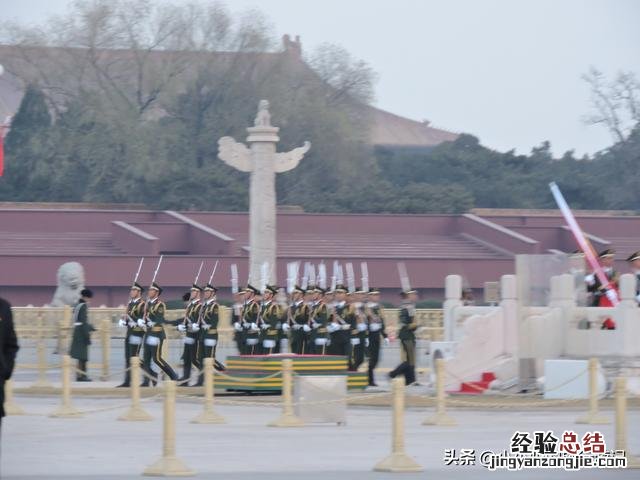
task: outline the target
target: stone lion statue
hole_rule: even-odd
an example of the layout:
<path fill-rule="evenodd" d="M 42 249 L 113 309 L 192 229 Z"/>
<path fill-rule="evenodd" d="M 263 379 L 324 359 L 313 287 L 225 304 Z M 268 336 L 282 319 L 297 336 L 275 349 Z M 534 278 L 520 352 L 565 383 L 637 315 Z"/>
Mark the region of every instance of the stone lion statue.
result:
<path fill-rule="evenodd" d="M 61 307 L 67 305 L 74 306 L 80 298 L 80 291 L 85 288 L 84 270 L 81 264 L 77 262 L 68 262 L 61 265 L 57 272 L 57 287 L 52 300 L 49 306 L 56 307 Z"/>

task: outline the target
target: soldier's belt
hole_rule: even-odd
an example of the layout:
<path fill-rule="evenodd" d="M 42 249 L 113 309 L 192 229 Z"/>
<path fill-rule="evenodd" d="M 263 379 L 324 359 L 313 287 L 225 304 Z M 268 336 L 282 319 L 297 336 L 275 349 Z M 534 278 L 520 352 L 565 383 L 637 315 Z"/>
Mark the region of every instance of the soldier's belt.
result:
<path fill-rule="evenodd" d="M 163 331 L 163 327 L 161 326 L 154 326 L 149 330 L 152 332 L 161 332 Z"/>
<path fill-rule="evenodd" d="M 317 331 L 320 333 L 326 333 L 327 331 L 327 329 L 323 327 L 319 327 Z"/>
<path fill-rule="evenodd" d="M 352 329 L 351 331 L 351 335 L 358 335 L 359 331 L 358 329 Z"/>
<path fill-rule="evenodd" d="M 273 329 L 267 329 L 267 335 L 273 335 L 277 334 L 277 330 Z"/>
<path fill-rule="evenodd" d="M 206 330 L 207 333 L 212 334 L 216 334 L 218 333 L 217 329 L 213 329 L 209 328 L 211 329 Z"/>

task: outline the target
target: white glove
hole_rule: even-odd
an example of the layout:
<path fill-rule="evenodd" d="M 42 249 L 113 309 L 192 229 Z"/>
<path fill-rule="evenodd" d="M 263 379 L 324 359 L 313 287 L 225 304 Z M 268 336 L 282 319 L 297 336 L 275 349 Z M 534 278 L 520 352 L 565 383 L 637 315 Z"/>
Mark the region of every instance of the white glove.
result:
<path fill-rule="evenodd" d="M 287 332 L 290 328 L 290 327 L 288 323 L 284 323 L 283 322 L 282 327 L 283 332 Z"/>
<path fill-rule="evenodd" d="M 250 326 L 250 330 L 258 330 L 258 327 L 256 323 L 251 323 Z"/>
<path fill-rule="evenodd" d="M 234 324 L 234 328 L 235 330 L 240 332 L 241 330 L 242 332 L 242 326 L 239 322 L 235 322 Z"/>
<path fill-rule="evenodd" d="M 145 319 L 139 319 L 137 320 L 137 324 L 140 328 L 144 328 L 146 325 L 146 324 L 144 320 Z"/>
<path fill-rule="evenodd" d="M 357 330 L 361 332 L 363 332 L 367 330 L 367 325 L 364 323 L 358 323 L 357 326 Z"/>
<path fill-rule="evenodd" d="M 183 332 L 187 331 L 186 330 L 186 328 L 184 324 L 181 324 L 177 326 L 178 331 Z"/>
<path fill-rule="evenodd" d="M 387 346 L 391 343 L 390 342 L 389 338 L 384 338 L 384 345 Z"/>
<path fill-rule="evenodd" d="M 593 273 L 588 275 L 585 278 L 585 282 L 589 285 L 591 286 L 595 284 L 595 276 Z"/>
<path fill-rule="evenodd" d="M 121 318 L 118 322 L 119 327 L 126 327 L 127 325 L 127 323 L 125 319 Z"/>
<path fill-rule="evenodd" d="M 367 338 L 365 338 L 365 347 L 369 347 L 369 339 Z"/>
<path fill-rule="evenodd" d="M 305 324 L 304 323 L 303 328 L 304 332 L 309 332 L 311 331 L 311 327 L 309 325 Z"/>
<path fill-rule="evenodd" d="M 265 330 L 269 328 L 270 326 L 269 324 L 265 323 L 264 322 L 261 326 L 261 329 Z"/>
<path fill-rule="evenodd" d="M 150 320 L 147 323 L 147 324 L 149 327 L 153 327 L 156 323 Z"/>
<path fill-rule="evenodd" d="M 345 324 L 341 326 L 341 329 L 344 330 L 350 330 L 351 328 L 352 327 L 348 324 Z"/>
<path fill-rule="evenodd" d="M 205 330 L 209 330 L 211 327 L 211 325 L 207 323 L 203 323 L 202 328 Z"/>
<path fill-rule="evenodd" d="M 320 325 L 320 324 L 314 321 L 312 321 L 312 325 L 311 323 L 312 328 L 317 329 Z"/>
<path fill-rule="evenodd" d="M 616 302 L 618 298 L 617 293 L 613 290 L 610 289 L 606 291 L 606 296 L 612 303 Z"/>
<path fill-rule="evenodd" d="M 293 328 L 296 330 L 300 330 L 298 329 L 302 328 L 302 325 L 295 323 L 294 323 Z"/>
<path fill-rule="evenodd" d="M 340 326 L 338 323 L 333 322 L 329 324 L 329 328 L 328 328 L 330 332 L 334 332 L 340 330 L 341 327 Z"/>
<path fill-rule="evenodd" d="M 128 320 L 127 323 L 128 327 L 130 327 L 132 328 L 137 326 L 137 322 L 133 320 Z"/>
<path fill-rule="evenodd" d="M 191 330 L 192 332 L 196 332 L 200 330 L 200 325 L 197 323 L 192 323 L 191 326 Z"/>

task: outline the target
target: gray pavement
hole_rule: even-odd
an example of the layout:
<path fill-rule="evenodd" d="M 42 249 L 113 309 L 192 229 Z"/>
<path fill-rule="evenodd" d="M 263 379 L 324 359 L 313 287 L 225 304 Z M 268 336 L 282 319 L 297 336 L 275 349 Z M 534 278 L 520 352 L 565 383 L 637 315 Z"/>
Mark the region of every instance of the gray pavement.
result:
<path fill-rule="evenodd" d="M 640 479 L 639 471 L 625 470 L 565 472 L 556 470 L 512 472 L 490 472 L 480 466 L 466 467 L 445 466 L 443 460 L 444 448 L 474 448 L 478 451 L 507 449 L 513 431 L 553 430 L 559 436 L 565 428 L 582 433 L 599 429 L 604 435 L 609 449 L 613 447 L 613 425 L 576 425 L 573 421 L 583 412 L 574 410 L 521 412 L 494 410 L 488 411 L 454 410 L 450 412 L 459 422 L 458 427 L 424 427 L 419 424 L 431 411 L 410 408 L 405 415 L 407 453 L 425 467 L 425 472 L 414 474 L 387 474 L 371 472 L 372 467 L 390 452 L 390 412 L 388 408 L 349 407 L 346 426 L 314 425 L 291 429 L 270 428 L 265 425 L 279 415 L 280 409 L 272 406 L 218 405 L 215 409 L 228 420 L 225 425 L 200 425 L 188 423 L 202 410 L 199 400 L 179 398 L 176 423 L 178 456 L 203 479 L 254 480 L 259 473 L 261 479 L 379 479 L 393 477 L 417 479 L 504 478 L 532 479 L 601 478 Z M 58 397 L 20 396 L 15 399 L 30 415 L 7 417 L 2 421 L 2 447 L 1 468 L 3 479 L 93 479 L 98 480 L 140 478 L 143 469 L 160 457 L 162 432 L 162 402 L 158 399 L 146 400 L 143 405 L 156 418 L 150 422 L 121 422 L 114 420 L 125 410 L 126 400 L 119 398 L 97 398 L 79 397 L 74 400 L 75 406 L 83 410 L 113 409 L 88 413 L 81 418 L 61 419 L 46 417 L 58 404 Z M 629 431 L 631 450 L 640 453 L 640 411 L 629 412 Z"/>

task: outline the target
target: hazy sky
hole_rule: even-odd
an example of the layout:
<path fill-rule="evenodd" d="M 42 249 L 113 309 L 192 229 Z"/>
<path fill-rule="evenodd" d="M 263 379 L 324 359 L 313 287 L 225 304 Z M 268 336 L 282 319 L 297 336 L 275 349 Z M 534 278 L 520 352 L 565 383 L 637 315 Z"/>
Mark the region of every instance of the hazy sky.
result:
<path fill-rule="evenodd" d="M 610 134 L 600 127 L 586 126 L 582 119 L 590 110 L 589 90 L 580 77 L 593 65 L 610 76 L 621 70 L 632 70 L 640 77 L 640 0 L 278 0 L 229 0 L 225 3 L 234 11 L 254 7 L 262 9 L 273 22 L 275 34 L 301 35 L 304 50 L 309 51 L 323 42 L 339 43 L 357 57 L 366 61 L 379 73 L 376 106 L 416 120 L 429 119 L 433 125 L 478 136 L 484 145 L 500 150 L 516 149 L 524 153 L 548 138 L 556 155 L 573 148 L 579 154 L 596 151 L 611 144 Z M 0 0 L 0 18 L 39 23 L 51 13 L 64 13 L 68 0 Z M 178 4 L 189 0 L 172 0 Z"/>

